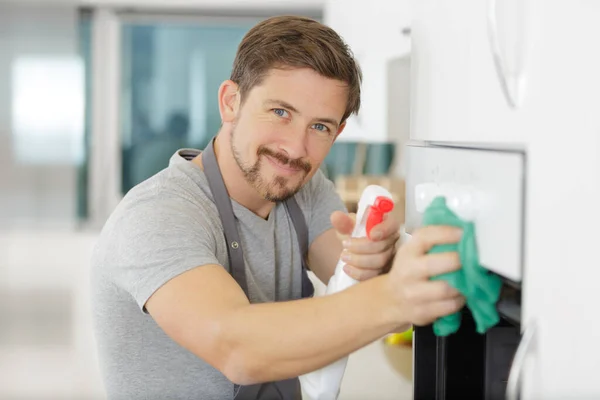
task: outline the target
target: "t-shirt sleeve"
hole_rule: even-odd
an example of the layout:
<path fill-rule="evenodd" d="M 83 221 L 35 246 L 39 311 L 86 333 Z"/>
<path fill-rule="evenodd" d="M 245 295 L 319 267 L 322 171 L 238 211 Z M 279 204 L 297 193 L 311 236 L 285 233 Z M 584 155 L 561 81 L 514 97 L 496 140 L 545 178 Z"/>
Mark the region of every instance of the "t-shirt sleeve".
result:
<path fill-rule="evenodd" d="M 335 211 L 340 211 L 347 212 L 346 208 L 335 188 L 333 182 L 326 178 L 324 174 L 319 170 L 313 177 L 307 186 L 304 192 L 307 210 L 304 210 L 308 216 L 307 220 L 309 231 L 309 246 L 319 236 L 333 227 L 330 221 L 331 214 Z"/>
<path fill-rule="evenodd" d="M 140 204 L 135 204 L 120 213 L 108 231 L 103 233 L 102 251 L 105 252 L 103 269 L 120 288 L 131 294 L 142 311 L 146 312 L 145 304 L 154 292 L 170 280 L 183 273 L 197 267 L 210 264 L 220 264 L 216 256 L 216 239 L 207 227 L 207 222 L 202 220 L 202 213 L 190 211 L 193 207 L 184 199 L 171 198 L 171 199 L 150 200 Z"/>

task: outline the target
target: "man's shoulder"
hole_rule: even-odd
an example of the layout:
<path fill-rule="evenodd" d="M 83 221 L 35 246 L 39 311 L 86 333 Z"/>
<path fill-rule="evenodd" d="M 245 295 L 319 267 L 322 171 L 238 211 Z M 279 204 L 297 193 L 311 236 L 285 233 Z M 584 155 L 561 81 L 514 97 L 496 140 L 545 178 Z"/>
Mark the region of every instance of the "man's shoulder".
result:
<path fill-rule="evenodd" d="M 127 193 L 122 200 L 120 206 L 125 209 L 142 208 L 149 212 L 155 213 L 176 211 L 180 213 L 192 212 L 196 213 L 199 209 L 214 208 L 212 196 L 205 177 L 202 171 L 187 171 L 177 166 L 170 166 L 148 179 L 138 184 Z"/>
<path fill-rule="evenodd" d="M 127 239 L 134 237 L 151 235 L 155 232 L 169 233 L 169 231 L 190 232 L 195 231 L 207 233 L 213 231 L 218 219 L 218 212 L 213 202 L 209 190 L 202 186 L 202 182 L 170 167 L 133 187 L 122 199 L 107 221 L 100 237 L 111 237 Z"/>
<path fill-rule="evenodd" d="M 337 196 L 337 192 L 334 183 L 326 177 L 324 173 L 319 169 L 314 175 L 298 192 L 295 197 L 297 201 L 302 208 L 309 207 L 318 206 L 318 204 L 313 204 L 315 201 L 323 196 L 327 197 L 332 196 Z"/>
<path fill-rule="evenodd" d="M 323 190 L 330 191 L 335 191 L 334 185 L 325 175 L 320 168 L 312 177 L 298 192 L 299 195 L 303 197 L 309 197 L 316 192 Z"/>

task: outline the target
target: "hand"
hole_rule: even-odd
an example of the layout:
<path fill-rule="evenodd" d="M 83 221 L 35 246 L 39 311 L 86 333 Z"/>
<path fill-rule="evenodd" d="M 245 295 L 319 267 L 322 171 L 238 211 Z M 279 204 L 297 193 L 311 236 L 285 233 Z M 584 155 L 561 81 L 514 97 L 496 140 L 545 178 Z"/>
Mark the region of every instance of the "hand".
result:
<path fill-rule="evenodd" d="M 354 228 L 355 222 L 353 216 L 344 213 L 339 211 L 332 213 L 331 220 L 332 224 L 340 236 L 342 236 L 344 249 L 341 255 L 342 260 L 346 263 L 344 270 L 349 276 L 359 281 L 363 281 L 371 278 L 388 271 L 396 251 L 396 244 L 399 238 L 399 231 L 400 223 L 398 219 L 391 214 L 386 214 L 383 221 L 371 230 L 371 239 L 367 238 L 351 238 L 350 235 Z"/>
<path fill-rule="evenodd" d="M 419 326 L 430 324 L 439 318 L 457 312 L 464 306 L 465 300 L 459 291 L 450 286 L 447 282 L 439 280 L 431 281 L 430 277 L 460 269 L 461 265 L 458 253 L 454 252 L 431 254 L 426 254 L 434 245 L 459 242 L 462 231 L 456 228 L 443 226 L 429 226 L 420 229 L 398 250 L 389 274 L 387 275 L 391 296 L 396 307 L 395 311 L 397 320 L 403 325 L 407 323 Z"/>

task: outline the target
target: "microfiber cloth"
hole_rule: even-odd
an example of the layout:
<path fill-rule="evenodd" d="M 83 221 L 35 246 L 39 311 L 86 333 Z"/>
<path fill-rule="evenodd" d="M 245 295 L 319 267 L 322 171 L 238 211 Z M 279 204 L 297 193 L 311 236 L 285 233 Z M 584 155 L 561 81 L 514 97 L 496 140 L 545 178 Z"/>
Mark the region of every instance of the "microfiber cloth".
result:
<path fill-rule="evenodd" d="M 499 317 L 496 308 L 496 303 L 499 297 L 502 283 L 499 277 L 491 274 L 479 264 L 479 260 L 475 232 L 475 227 L 472 222 L 464 221 L 448 208 L 445 197 L 437 197 L 431 203 L 423 215 L 423 225 L 443 225 L 461 228 L 463 232 L 460 242 L 452 244 L 435 245 L 428 253 L 458 252 L 462 266 L 460 270 L 439 275 L 431 278 L 433 280 L 444 280 L 463 294 L 466 299 L 466 305 L 470 310 L 476 324 L 477 333 L 482 334 L 498 323 Z M 461 323 L 461 312 L 439 318 L 433 325 L 434 333 L 438 336 L 446 336 L 456 332 L 459 328 Z"/>

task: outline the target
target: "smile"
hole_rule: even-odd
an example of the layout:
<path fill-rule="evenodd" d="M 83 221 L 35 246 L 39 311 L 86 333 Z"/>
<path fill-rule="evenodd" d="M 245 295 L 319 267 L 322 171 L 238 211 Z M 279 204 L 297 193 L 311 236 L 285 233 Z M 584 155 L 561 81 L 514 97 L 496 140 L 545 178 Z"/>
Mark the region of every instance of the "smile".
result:
<path fill-rule="evenodd" d="M 294 168 L 287 165 L 283 164 L 277 160 L 267 155 L 266 154 L 266 159 L 278 170 L 282 172 L 285 175 L 293 175 L 299 172 L 303 170 L 299 168 Z"/>

